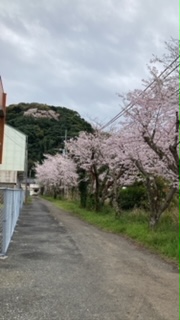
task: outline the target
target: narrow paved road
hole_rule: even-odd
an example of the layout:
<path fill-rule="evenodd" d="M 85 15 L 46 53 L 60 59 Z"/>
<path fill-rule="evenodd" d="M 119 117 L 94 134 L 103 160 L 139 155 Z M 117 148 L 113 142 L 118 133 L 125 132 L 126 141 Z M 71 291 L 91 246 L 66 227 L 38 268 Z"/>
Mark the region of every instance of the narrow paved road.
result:
<path fill-rule="evenodd" d="M 0 320 L 7 320 L 143 320 L 179 320 L 179 307 L 178 303 L 179 295 L 178 289 L 179 277 L 177 270 L 157 257 L 137 247 L 119 236 L 101 231 L 81 221 L 77 218 L 58 210 L 49 203 L 43 200 L 35 199 L 33 203 L 24 209 L 10 247 L 7 260 L 0 260 Z"/>

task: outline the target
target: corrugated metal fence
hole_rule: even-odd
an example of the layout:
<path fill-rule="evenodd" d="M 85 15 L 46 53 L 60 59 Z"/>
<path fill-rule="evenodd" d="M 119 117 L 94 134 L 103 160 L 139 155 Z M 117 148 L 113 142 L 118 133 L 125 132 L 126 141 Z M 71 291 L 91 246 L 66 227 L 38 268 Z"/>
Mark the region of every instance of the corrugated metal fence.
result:
<path fill-rule="evenodd" d="M 5 255 L 9 246 L 15 227 L 24 201 L 24 191 L 20 189 L 9 189 L 0 188 L 0 255 Z"/>

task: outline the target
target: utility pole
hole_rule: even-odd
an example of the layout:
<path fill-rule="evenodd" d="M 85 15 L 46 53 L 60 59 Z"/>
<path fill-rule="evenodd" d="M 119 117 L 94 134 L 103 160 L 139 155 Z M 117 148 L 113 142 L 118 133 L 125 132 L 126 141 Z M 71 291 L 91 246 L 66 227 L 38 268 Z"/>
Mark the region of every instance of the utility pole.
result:
<path fill-rule="evenodd" d="M 25 155 L 25 203 L 27 206 L 28 198 L 28 136 L 26 136 L 26 140 Z"/>

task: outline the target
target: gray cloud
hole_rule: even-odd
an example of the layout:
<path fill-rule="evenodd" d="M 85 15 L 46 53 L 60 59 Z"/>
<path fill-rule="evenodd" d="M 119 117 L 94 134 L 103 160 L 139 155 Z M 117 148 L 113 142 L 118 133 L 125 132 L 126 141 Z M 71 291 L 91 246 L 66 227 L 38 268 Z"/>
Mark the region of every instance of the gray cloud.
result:
<path fill-rule="evenodd" d="M 127 91 L 141 86 L 141 79 L 147 77 L 147 70 L 146 66 L 153 53 L 160 55 L 164 52 L 164 42 L 172 36 L 178 38 L 178 1 L 159 0 L 155 3 L 150 0 L 143 1 L 137 0 L 91 0 L 91 2 L 83 0 L 41 0 L 37 1 L 1 0 L 0 5 L 0 61 L 1 67 L 0 72 L 3 78 L 4 86 L 8 96 L 8 104 L 17 103 L 21 101 L 30 102 L 35 101 L 55 105 L 62 105 L 76 110 L 84 117 L 90 116 L 106 121 L 120 111 L 120 101 L 116 93 Z"/>

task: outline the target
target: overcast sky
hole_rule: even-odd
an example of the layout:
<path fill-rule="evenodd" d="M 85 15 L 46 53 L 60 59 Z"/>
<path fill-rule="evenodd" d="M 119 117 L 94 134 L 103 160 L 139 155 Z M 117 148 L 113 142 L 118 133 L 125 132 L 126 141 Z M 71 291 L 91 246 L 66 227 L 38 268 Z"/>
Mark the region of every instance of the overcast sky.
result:
<path fill-rule="evenodd" d="M 58 106 L 63 106 L 78 111 L 81 116 L 87 118 L 97 118 L 101 122 L 106 122 L 120 111 L 120 100 L 117 94 L 141 87 L 141 79 L 147 77 L 147 64 L 153 53 L 161 56 L 164 51 L 164 42 L 171 37 L 178 38 L 179 23 L 178 16 L 178 0 L 30 0 L 0 0 L 0 69 L 5 91 L 8 95 L 7 104 L 23 102 L 38 102 Z"/>

